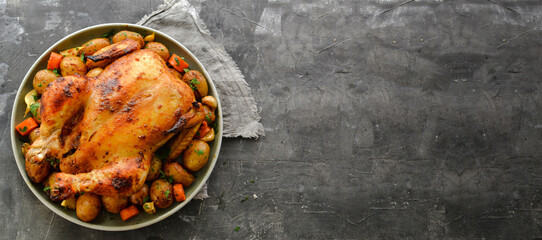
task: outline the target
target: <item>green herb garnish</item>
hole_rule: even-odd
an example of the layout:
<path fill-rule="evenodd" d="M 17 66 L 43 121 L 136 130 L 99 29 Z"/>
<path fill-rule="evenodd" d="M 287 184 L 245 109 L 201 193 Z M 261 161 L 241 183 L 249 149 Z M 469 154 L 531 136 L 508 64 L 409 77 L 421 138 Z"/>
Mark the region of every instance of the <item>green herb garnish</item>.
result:
<path fill-rule="evenodd" d="M 28 129 L 25 125 L 23 128 L 19 128 L 19 131 L 23 133 L 27 131 Z"/>
<path fill-rule="evenodd" d="M 85 52 L 83 51 L 81 55 L 81 57 L 80 57 L 82 62 L 85 63 Z"/>
<path fill-rule="evenodd" d="M 55 73 L 56 76 L 61 76 L 59 74 L 59 70 L 57 69 L 53 69 L 52 72 Z"/>
<path fill-rule="evenodd" d="M 195 85 L 200 84 L 200 83 L 196 78 L 192 78 L 194 79 L 190 80 L 190 84 L 191 83 Z"/>
<path fill-rule="evenodd" d="M 240 229 L 239 225 L 238 227 L 237 227 L 233 230 L 238 231 L 240 230 Z"/>
<path fill-rule="evenodd" d="M 184 68 L 186 69 L 183 69 L 185 73 L 187 73 L 191 70 L 188 68 Z"/>
<path fill-rule="evenodd" d="M 172 183 L 174 179 L 173 180 L 173 176 L 169 175 L 169 176 L 165 174 L 162 170 L 159 170 L 160 176 L 159 178 L 163 179 L 169 182 L 170 183 Z"/>
<path fill-rule="evenodd" d="M 60 160 L 55 158 L 46 158 L 46 161 L 50 162 L 51 165 L 54 165 L 60 163 Z"/>
<path fill-rule="evenodd" d="M 202 150 L 193 150 L 199 155 L 204 155 L 204 151 Z"/>
<path fill-rule="evenodd" d="M 165 193 L 166 198 L 169 196 L 170 192 L 168 189 Z"/>
<path fill-rule="evenodd" d="M 150 198 L 151 197 L 147 196 L 143 199 L 143 203 L 146 203 Z"/>
<path fill-rule="evenodd" d="M 196 91 L 197 90 L 197 86 L 196 85 L 200 83 L 196 78 L 193 78 L 193 79 L 189 81 L 189 84 L 193 91 Z"/>
<path fill-rule="evenodd" d="M 176 61 L 178 67 L 180 64 L 180 63 L 177 57 L 175 57 L 175 61 Z"/>
<path fill-rule="evenodd" d="M 213 126 L 213 128 L 215 132 L 216 135 L 218 132 L 218 123 L 216 122 L 214 122 L 212 128 Z"/>
<path fill-rule="evenodd" d="M 113 28 L 110 32 L 104 33 L 103 32 L 102 37 L 107 38 L 113 35 L 114 31 Z"/>
<path fill-rule="evenodd" d="M 245 198 L 240 201 L 243 202 L 249 199 L 249 197 L 247 195 Z"/>
<path fill-rule="evenodd" d="M 44 188 L 43 191 L 46 192 L 52 189 L 52 188 L 48 186 Z"/>
<path fill-rule="evenodd" d="M 33 116 L 36 117 L 37 113 L 37 111 L 40 107 L 40 103 L 38 102 L 34 102 L 36 103 L 32 103 L 30 106 L 30 110 Z"/>

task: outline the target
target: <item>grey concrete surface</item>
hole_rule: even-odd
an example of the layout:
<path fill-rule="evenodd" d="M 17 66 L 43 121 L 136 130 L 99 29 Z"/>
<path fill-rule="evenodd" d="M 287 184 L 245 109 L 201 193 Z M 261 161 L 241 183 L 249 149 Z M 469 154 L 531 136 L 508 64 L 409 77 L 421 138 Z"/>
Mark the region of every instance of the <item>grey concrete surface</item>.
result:
<path fill-rule="evenodd" d="M 224 45 L 245 75 L 260 109 L 267 135 L 257 140 L 225 139 L 216 168 L 209 181 L 209 199 L 192 202 L 178 213 L 155 225 L 131 232 L 113 233 L 85 229 L 57 217 L 38 201 L 23 183 L 11 153 L 8 128 L 13 99 L 20 81 L 37 56 L 53 43 L 69 33 L 90 25 L 109 22 L 135 22 L 158 6 L 161 1 L 66 1 L 50 0 L 41 2 L 5 0 L 0 2 L 0 123 L 4 129 L 0 143 L 0 224 L 3 239 L 179 239 L 509 239 L 542 239 L 542 113 L 541 65 L 542 57 L 542 4 L 538 1 L 494 0 L 462 1 L 426 1 L 388 0 L 354 1 L 252 0 L 192 1 L 215 38 Z"/>

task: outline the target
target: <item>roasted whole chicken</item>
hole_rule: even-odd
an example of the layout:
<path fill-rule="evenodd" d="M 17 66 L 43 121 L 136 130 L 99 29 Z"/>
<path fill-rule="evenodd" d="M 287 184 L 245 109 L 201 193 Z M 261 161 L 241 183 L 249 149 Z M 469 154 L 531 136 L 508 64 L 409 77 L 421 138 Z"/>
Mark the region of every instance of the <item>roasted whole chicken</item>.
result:
<path fill-rule="evenodd" d="M 154 52 L 137 47 L 123 53 L 112 49 L 102 51 L 105 55 L 92 59 L 97 61 L 106 59 L 111 62 L 97 78 L 76 75 L 61 77 L 50 84 L 42 95 L 40 108 L 42 120 L 39 137 L 32 143 L 25 156 L 25 166 L 31 180 L 38 183 L 47 181 L 51 189 L 50 196 L 52 200 L 62 200 L 82 192 L 90 192 L 105 196 L 120 197 L 127 197 L 139 189 L 145 181 L 154 152 L 177 133 L 201 123 L 203 119 L 201 104 L 197 103 L 192 89 L 168 68 L 165 61 Z M 49 174 L 51 170 L 50 158 L 59 159 L 60 172 Z M 131 52 L 113 61 L 107 54 L 117 56 Z"/>

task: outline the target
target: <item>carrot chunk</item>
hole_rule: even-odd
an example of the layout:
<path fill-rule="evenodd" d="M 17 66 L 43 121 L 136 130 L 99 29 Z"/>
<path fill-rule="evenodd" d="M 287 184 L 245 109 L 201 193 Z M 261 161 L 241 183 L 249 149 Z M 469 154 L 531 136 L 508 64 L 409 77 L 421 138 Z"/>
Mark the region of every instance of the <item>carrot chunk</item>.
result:
<path fill-rule="evenodd" d="M 124 209 L 120 211 L 120 215 L 122 220 L 125 221 L 139 214 L 139 210 L 135 205 L 131 205 L 131 206 Z"/>
<path fill-rule="evenodd" d="M 181 202 L 185 200 L 186 200 L 186 198 L 183 186 L 181 185 L 183 184 L 174 184 L 173 188 L 175 199 L 177 202 Z"/>
<path fill-rule="evenodd" d="M 182 73 L 184 73 L 184 69 L 187 69 L 189 66 L 189 64 L 185 62 L 182 58 L 175 54 L 172 54 L 168 62 L 171 65 L 177 70 Z"/>
<path fill-rule="evenodd" d="M 38 127 L 38 125 L 34 118 L 30 117 L 20 123 L 16 126 L 16 130 L 23 136 L 25 136 L 29 134 L 32 130 Z"/>
<path fill-rule="evenodd" d="M 47 66 L 47 69 L 52 70 L 59 69 L 60 65 L 60 63 L 63 57 L 59 54 L 55 52 L 51 52 L 50 58 L 49 58 Z"/>
<path fill-rule="evenodd" d="M 212 129 L 208 126 L 207 121 L 203 121 L 195 136 L 196 136 L 196 139 L 200 139 L 204 137 L 204 136 Z"/>

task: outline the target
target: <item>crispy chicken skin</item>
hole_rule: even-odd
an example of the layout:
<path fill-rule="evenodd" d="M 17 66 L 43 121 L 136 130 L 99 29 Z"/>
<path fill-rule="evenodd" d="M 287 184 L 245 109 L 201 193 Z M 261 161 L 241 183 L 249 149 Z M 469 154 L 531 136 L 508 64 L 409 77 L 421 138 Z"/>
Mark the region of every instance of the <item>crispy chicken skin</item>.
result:
<path fill-rule="evenodd" d="M 51 174 L 48 181 L 52 200 L 61 200 L 80 192 L 92 192 L 103 196 L 127 197 L 139 189 L 145 181 L 153 153 L 176 133 L 191 125 L 195 125 L 194 117 L 200 108 L 195 102 L 194 94 L 190 87 L 172 74 L 161 57 L 150 50 L 139 50 L 118 59 L 111 64 L 96 78 L 89 78 L 82 76 L 70 76 L 58 79 L 49 85 L 41 100 L 42 123 L 39 137 L 30 147 L 25 157 L 27 173 L 33 182 L 43 182 L 48 175 L 39 172 L 40 168 L 48 173 L 48 159 L 56 158 L 60 160 L 60 172 Z"/>

